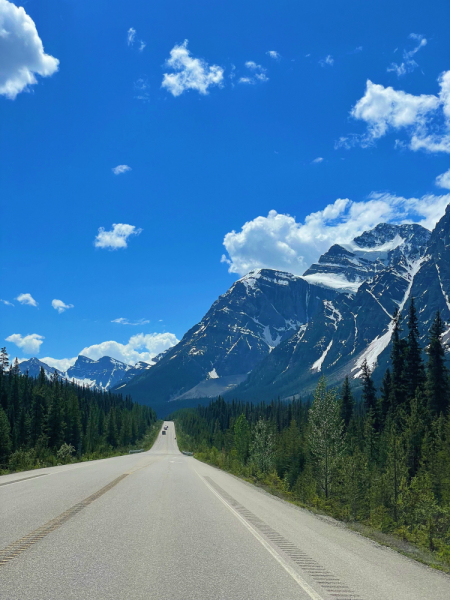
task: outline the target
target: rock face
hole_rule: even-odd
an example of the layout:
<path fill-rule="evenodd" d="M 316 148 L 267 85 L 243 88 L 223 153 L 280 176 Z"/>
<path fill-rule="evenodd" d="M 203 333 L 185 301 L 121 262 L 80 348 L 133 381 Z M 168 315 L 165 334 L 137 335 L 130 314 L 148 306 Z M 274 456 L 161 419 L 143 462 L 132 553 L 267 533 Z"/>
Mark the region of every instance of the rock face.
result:
<path fill-rule="evenodd" d="M 154 406 L 173 400 L 213 396 L 229 391 L 246 378 L 249 372 L 281 343 L 307 324 L 322 307 L 324 300 L 331 300 L 337 295 L 336 291 L 313 285 L 301 278 L 287 273 L 266 269 L 257 269 L 235 282 L 228 291 L 215 302 L 202 320 L 189 331 L 177 345 L 170 349 L 152 369 L 137 376 L 120 390 L 124 393 L 131 394 L 135 400 L 148 403 Z"/>
<path fill-rule="evenodd" d="M 128 365 L 115 359 L 106 356 L 96 360 L 80 355 L 77 359 L 74 365 L 69 368 L 67 372 L 63 372 L 49 366 L 36 358 L 24 361 L 19 366 L 20 370 L 24 375 L 27 371 L 30 377 L 38 377 L 42 365 L 48 378 L 52 377 L 55 370 L 61 378 L 75 381 L 75 383 L 98 389 L 107 390 L 122 383 L 130 380 L 142 371 L 151 367 L 151 364 L 140 362 L 133 366 Z"/>
<path fill-rule="evenodd" d="M 373 262 L 374 271 L 359 285 L 356 294 L 341 294 L 331 301 L 324 301 L 323 307 L 306 327 L 281 344 L 255 368 L 246 380 L 234 392 L 236 397 L 247 399 L 256 397 L 266 399 L 278 395 L 285 397 L 312 391 L 320 375 L 325 374 L 330 384 L 339 385 L 346 375 L 356 379 L 360 374 L 362 364 L 366 358 L 374 373 L 375 381 L 380 380 L 389 361 L 394 309 L 405 310 L 411 297 L 415 298 L 423 344 L 425 345 L 427 333 L 438 308 L 444 320 L 450 319 L 450 207 L 431 234 L 419 226 L 401 226 L 404 241 Z M 379 247 L 385 244 L 386 237 L 379 235 L 381 230 L 390 231 L 384 224 L 354 240 L 358 246 L 373 251 L 375 241 Z M 350 280 L 362 275 L 354 270 L 345 275 Z M 394 230 L 388 234 L 393 242 Z"/>
<path fill-rule="evenodd" d="M 59 369 L 52 368 L 38 359 L 34 357 L 19 364 L 19 369 L 22 374 L 26 374 L 28 372 L 29 377 L 37 378 L 40 372 L 40 368 L 43 367 L 47 377 L 50 379 L 56 370 L 60 377 L 64 377 L 64 373 L 58 370 Z"/>
<path fill-rule="evenodd" d="M 333 288 L 342 292 L 356 292 L 361 284 L 389 267 L 395 268 L 399 265 L 405 265 L 420 258 L 429 240 L 430 232 L 422 226 L 416 224 L 404 225 L 380 224 L 373 229 L 355 238 L 350 244 L 342 245 L 335 244 L 314 264 L 304 274 L 304 278 L 313 283 Z"/>

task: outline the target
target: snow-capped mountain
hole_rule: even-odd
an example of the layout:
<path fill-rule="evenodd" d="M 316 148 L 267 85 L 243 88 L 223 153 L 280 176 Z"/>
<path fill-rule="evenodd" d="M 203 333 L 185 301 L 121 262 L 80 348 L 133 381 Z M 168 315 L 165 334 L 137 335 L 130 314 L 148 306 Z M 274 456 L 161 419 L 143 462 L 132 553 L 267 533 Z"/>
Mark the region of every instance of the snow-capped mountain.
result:
<path fill-rule="evenodd" d="M 237 397 L 266 399 L 278 395 L 286 397 L 311 391 L 321 374 L 325 374 L 330 384 L 340 384 L 346 375 L 357 379 L 365 359 L 374 371 L 374 378 L 379 381 L 389 363 L 394 309 L 406 309 L 410 298 L 414 296 L 419 317 L 423 346 L 436 311 L 440 310 L 444 320 L 450 319 L 450 205 L 444 216 L 431 234 L 415 226 L 401 226 L 404 242 L 388 250 L 387 257 L 377 257 L 375 261 L 384 260 L 386 265 L 361 283 L 353 294 L 341 294 L 331 301 L 325 301 L 322 308 L 308 325 L 281 344 L 253 370 L 247 379 L 235 391 Z M 358 246 L 373 249 L 375 239 L 382 248 L 386 239 L 378 233 L 386 226 L 380 226 L 354 240 Z M 411 228 L 411 236 L 405 238 L 404 234 L 407 227 Z M 394 233 L 389 234 L 394 241 Z"/>
<path fill-rule="evenodd" d="M 79 355 L 74 365 L 69 368 L 65 373 L 49 366 L 36 358 L 21 362 L 19 366 L 21 372 L 24 373 L 28 372 L 29 376 L 34 377 L 39 376 L 40 368 L 43 367 L 47 377 L 51 378 L 56 370 L 59 376 L 63 379 L 67 379 L 81 385 L 98 389 L 107 390 L 122 383 L 130 380 L 142 371 L 151 367 L 153 363 L 151 364 L 140 361 L 134 366 L 128 365 L 111 357 L 105 356 L 97 360 L 95 360 Z"/>
<path fill-rule="evenodd" d="M 235 282 L 228 291 L 215 302 L 202 320 L 189 331 L 178 344 L 166 352 L 162 359 L 148 371 L 140 374 L 119 390 L 132 396 L 136 400 L 154 405 L 172 400 L 215 396 L 231 389 L 244 380 L 252 369 L 279 344 L 308 323 L 322 306 L 323 300 L 332 300 L 336 295 L 336 291 L 313 285 L 301 277 L 268 269 L 257 269 Z"/>
<path fill-rule="evenodd" d="M 383 223 L 357 237 L 349 244 L 335 244 L 314 264 L 304 273 L 303 277 L 312 283 L 335 289 L 341 292 L 351 292 L 355 293 L 363 282 L 373 278 L 377 274 L 383 271 L 388 267 L 395 267 L 409 264 L 418 259 L 423 253 L 431 234 L 428 230 L 418 224 L 396 225 Z"/>

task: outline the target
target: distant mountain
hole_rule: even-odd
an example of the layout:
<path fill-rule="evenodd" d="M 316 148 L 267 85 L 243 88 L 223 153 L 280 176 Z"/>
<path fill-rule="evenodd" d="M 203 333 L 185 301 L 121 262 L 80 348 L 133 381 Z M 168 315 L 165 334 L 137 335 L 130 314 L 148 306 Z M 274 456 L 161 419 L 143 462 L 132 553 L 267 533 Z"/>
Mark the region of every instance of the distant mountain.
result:
<path fill-rule="evenodd" d="M 178 344 L 166 352 L 159 362 L 148 371 L 139 374 L 119 390 L 155 407 L 176 399 L 181 400 L 216 396 L 230 390 L 243 381 L 262 359 L 281 343 L 309 322 L 322 306 L 324 300 L 330 301 L 335 298 L 337 291 L 317 286 L 291 274 L 268 269 L 257 269 L 235 282 L 228 291 L 215 302 L 203 319 L 188 332 Z"/>
<path fill-rule="evenodd" d="M 40 370 L 42 366 L 48 378 L 52 377 L 55 370 L 61 378 L 75 381 L 78 384 L 97 389 L 108 390 L 117 385 L 123 382 L 127 382 L 146 369 L 150 368 L 153 365 L 140 361 L 136 365 L 131 366 L 110 357 L 104 356 L 98 360 L 94 360 L 84 356 L 79 355 L 74 365 L 64 372 L 51 367 L 36 358 L 32 358 L 26 361 L 21 362 L 19 366 L 20 371 L 24 374 L 28 371 L 30 377 L 38 377 Z"/>

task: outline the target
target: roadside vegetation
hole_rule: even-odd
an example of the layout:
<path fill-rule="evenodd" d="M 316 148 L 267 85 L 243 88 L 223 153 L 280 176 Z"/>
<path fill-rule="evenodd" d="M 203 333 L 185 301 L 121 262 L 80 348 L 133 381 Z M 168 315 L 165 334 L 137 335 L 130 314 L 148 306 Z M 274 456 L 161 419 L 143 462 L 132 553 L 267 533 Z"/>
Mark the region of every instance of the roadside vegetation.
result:
<path fill-rule="evenodd" d="M 137 404 L 119 394 L 94 390 L 65 381 L 61 381 L 56 372 L 49 382 L 43 369 L 36 379 L 20 374 L 18 363 L 10 365 L 6 349 L 1 349 L 0 354 L 0 474 L 68 463 L 109 457 L 127 453 L 132 449 L 150 449 L 162 424 L 157 421 L 155 412 L 149 407 Z"/>
<path fill-rule="evenodd" d="M 430 329 L 425 362 L 420 344 L 415 306 L 412 300 L 406 318 L 406 333 L 402 331 L 400 314 L 396 315 L 392 339 L 391 368 L 386 371 L 381 388 L 377 393 L 367 361 L 361 365 L 363 388 L 361 402 L 355 403 L 348 377 L 340 390 L 328 388 L 325 378 L 320 379 L 312 400 L 276 401 L 269 404 L 227 403 L 220 398 L 207 406 L 181 410 L 174 414 L 180 450 L 194 451 L 196 458 L 240 476 L 288 500 L 349 523 L 351 527 L 378 541 L 447 571 L 450 567 L 450 386 L 442 336 L 446 328 L 438 312 Z"/>

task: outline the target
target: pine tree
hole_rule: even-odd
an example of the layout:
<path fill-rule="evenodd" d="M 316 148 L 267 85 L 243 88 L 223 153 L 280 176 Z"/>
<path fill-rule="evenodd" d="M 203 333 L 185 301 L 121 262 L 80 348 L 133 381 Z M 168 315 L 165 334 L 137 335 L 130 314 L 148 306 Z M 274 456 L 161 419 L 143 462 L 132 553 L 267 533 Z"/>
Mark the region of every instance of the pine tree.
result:
<path fill-rule="evenodd" d="M 313 404 L 309 411 L 310 430 L 309 435 L 309 445 L 319 485 L 327 498 L 329 497 L 344 449 L 344 441 L 343 422 L 340 415 L 340 407 L 334 390 L 327 390 L 325 377 L 321 377 L 315 391 Z"/>
<path fill-rule="evenodd" d="M 406 400 L 407 392 L 404 377 L 405 363 L 406 341 L 400 338 L 401 331 L 400 322 L 401 315 L 396 308 L 393 316 L 394 324 L 392 339 L 391 361 L 392 365 L 391 388 L 391 404 L 394 414 L 396 414 L 398 407 L 402 406 Z"/>
<path fill-rule="evenodd" d="M 428 405 L 430 412 L 433 416 L 439 416 L 440 413 L 446 414 L 449 404 L 449 375 L 448 370 L 445 364 L 445 351 L 441 336 L 445 330 L 444 322 L 442 320 L 438 310 L 436 316 L 429 332 L 429 344 L 426 350 L 428 355 L 427 372 L 426 390 L 428 401 Z"/>
<path fill-rule="evenodd" d="M 9 365 L 9 357 L 6 351 L 6 347 L 4 347 L 0 349 L 0 372 L 5 372 L 5 374 L 8 369 Z"/>
<path fill-rule="evenodd" d="M 61 385 L 56 370 L 55 371 L 51 381 L 52 391 L 52 396 L 48 416 L 48 430 L 49 446 L 58 450 L 64 441 L 64 432 L 65 428 L 64 415 L 64 408 L 61 390 Z"/>
<path fill-rule="evenodd" d="M 0 469 L 6 469 L 9 456 L 11 449 L 10 424 L 7 416 L 4 410 L 0 406 Z"/>
<path fill-rule="evenodd" d="M 384 427 L 388 415 L 391 409 L 392 391 L 392 382 L 390 369 L 388 368 L 385 373 L 380 390 L 381 394 L 379 404 L 379 414 L 382 428 Z"/>
<path fill-rule="evenodd" d="M 364 406 L 367 413 L 372 410 L 375 417 L 377 405 L 376 389 L 372 378 L 371 371 L 366 359 L 362 366 L 362 377 L 361 377 L 363 385 L 362 396 Z"/>
<path fill-rule="evenodd" d="M 118 446 L 118 434 L 116 420 L 116 412 L 115 407 L 112 407 L 109 413 L 107 421 L 106 441 L 114 448 Z"/>
<path fill-rule="evenodd" d="M 238 459 L 242 464 L 246 463 L 248 457 L 251 437 L 250 434 L 250 428 L 247 420 L 244 414 L 241 414 L 237 419 L 234 426 L 234 446 L 235 446 Z"/>
<path fill-rule="evenodd" d="M 347 374 L 344 381 L 341 392 L 341 417 L 344 423 L 344 429 L 347 430 L 353 415 L 354 405 L 354 401 L 352 393 L 348 375 Z"/>
<path fill-rule="evenodd" d="M 414 298 L 411 298 L 408 315 L 407 325 L 409 331 L 407 341 L 407 349 L 405 359 L 405 369 L 404 374 L 408 400 L 411 401 L 415 398 L 416 390 L 424 388 L 426 378 L 425 374 L 425 370 L 422 358 L 422 350 L 419 343 L 419 338 L 418 319 L 415 305 Z"/>

